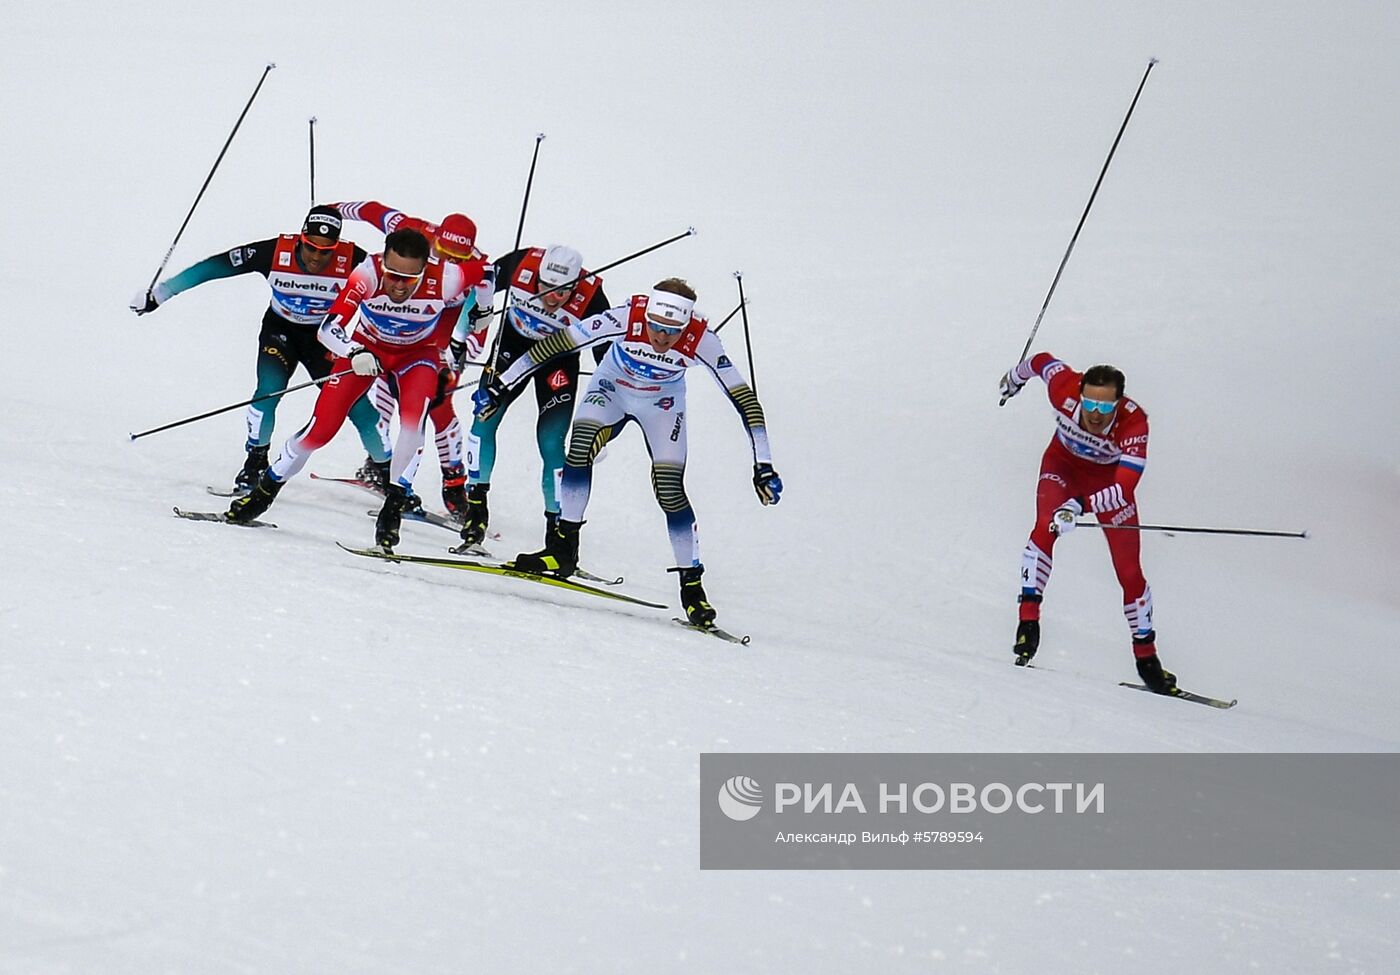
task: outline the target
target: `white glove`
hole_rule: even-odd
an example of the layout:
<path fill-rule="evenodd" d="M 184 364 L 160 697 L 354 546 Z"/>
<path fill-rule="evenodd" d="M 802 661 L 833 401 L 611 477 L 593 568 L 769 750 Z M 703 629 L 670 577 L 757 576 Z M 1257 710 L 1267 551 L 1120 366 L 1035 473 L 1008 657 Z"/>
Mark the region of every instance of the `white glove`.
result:
<path fill-rule="evenodd" d="M 1019 364 L 1006 373 L 999 382 L 999 389 L 1003 403 L 1016 395 L 1029 381 L 1018 376 Z"/>
<path fill-rule="evenodd" d="M 1116 483 L 1091 494 L 1089 498 L 1089 509 L 1096 513 L 1107 513 L 1114 512 L 1126 507 L 1131 503 L 1125 496 L 1122 486 Z"/>
<path fill-rule="evenodd" d="M 1054 511 L 1049 522 L 1048 529 L 1054 534 L 1062 536 L 1066 535 L 1073 531 L 1077 526 L 1076 520 L 1082 512 L 1082 506 L 1077 499 L 1070 499 Z"/>
<path fill-rule="evenodd" d="M 377 358 L 367 349 L 360 347 L 349 352 L 348 359 L 352 368 L 356 375 L 368 377 L 378 376 L 382 372 L 382 368 Z"/>

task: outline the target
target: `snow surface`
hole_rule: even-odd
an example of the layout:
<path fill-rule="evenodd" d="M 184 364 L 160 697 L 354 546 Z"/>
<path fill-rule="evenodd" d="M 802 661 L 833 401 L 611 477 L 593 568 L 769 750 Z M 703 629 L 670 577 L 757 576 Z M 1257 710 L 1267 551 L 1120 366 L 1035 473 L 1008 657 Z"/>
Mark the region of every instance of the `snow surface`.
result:
<path fill-rule="evenodd" d="M 1398 14 L 1391 3 L 1098 5 L 742 3 L 699 4 L 7 4 L 3 67 L 6 331 L 15 360 L 3 385 L 6 536 L 0 634 L 0 970 L 7 973 L 603 971 L 1394 972 L 1400 885 L 1394 873 L 708 873 L 697 869 L 697 755 L 704 751 L 1393 751 L 1400 745 L 1396 367 Z M 708 587 L 723 622 L 754 637 L 744 651 L 666 625 L 666 617 L 500 580 L 353 559 L 331 543 L 369 541 L 366 495 L 300 478 L 278 501 L 275 534 L 176 521 L 169 506 L 203 507 L 241 463 L 239 412 L 129 444 L 126 433 L 248 396 L 265 284 L 251 277 L 203 286 L 138 322 L 124 304 L 150 277 L 267 59 L 278 62 L 171 260 L 171 272 L 218 250 L 295 227 L 307 204 L 306 117 L 316 114 L 319 198 L 377 198 L 430 217 L 461 208 L 477 217 L 488 252 L 509 249 L 534 133 L 546 131 L 525 240 L 570 242 L 595 265 L 696 224 L 701 234 L 607 276 L 614 296 L 679 272 L 716 316 L 734 306 L 733 269 L 745 271 L 760 389 L 788 494 L 775 510 L 754 503 L 745 441 L 730 408 L 701 376 L 692 383 L 690 488 L 701 518 Z M 1017 567 L 1050 415 L 1039 386 L 999 411 L 994 382 L 1019 351 L 1149 54 L 1155 68 L 1036 343 L 1076 364 L 1115 361 L 1155 424 L 1142 508 L 1152 522 L 1310 529 L 1309 541 L 1145 537 L 1164 660 L 1188 687 L 1242 699 L 1219 713 L 1117 689 L 1133 672 L 1110 565 L 1092 530 L 1065 540 L 1048 596 L 1041 672 L 1009 666 Z M 635 431 L 601 465 L 584 540 L 585 560 L 646 596 L 675 599 L 667 545 Z M 507 551 L 535 546 L 540 525 L 531 421 L 523 408 L 506 421 L 492 507 Z M 360 451 L 347 431 L 310 468 L 348 472 Z M 283 405 L 276 442 L 304 421 L 313 399 L 301 392 Z M 439 552 L 450 536 L 409 525 L 404 551 Z"/>

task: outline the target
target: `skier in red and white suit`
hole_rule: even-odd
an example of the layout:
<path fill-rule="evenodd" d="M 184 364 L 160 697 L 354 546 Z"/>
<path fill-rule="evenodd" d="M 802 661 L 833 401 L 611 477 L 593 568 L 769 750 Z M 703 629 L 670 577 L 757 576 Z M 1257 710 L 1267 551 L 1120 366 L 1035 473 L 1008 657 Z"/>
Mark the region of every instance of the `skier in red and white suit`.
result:
<path fill-rule="evenodd" d="M 266 511 L 287 479 L 300 472 L 313 452 L 329 442 L 344 422 L 349 408 L 380 374 L 393 375 L 399 390 L 400 428 L 393 452 L 385 502 L 376 525 L 376 543 L 387 549 L 397 544 L 400 520 L 421 450 L 428 407 L 438 391 L 442 352 L 451 338 L 451 328 L 443 313 L 471 292 L 480 280 L 481 268 L 474 277 L 465 266 L 431 257 L 429 240 L 415 230 L 396 230 L 386 237 L 384 254 L 370 256 L 355 269 L 321 325 L 317 336 L 335 355 L 334 372 L 354 371 L 323 386 L 309 422 L 287 442 L 251 494 L 232 503 L 227 516 L 233 521 L 247 521 Z"/>
<path fill-rule="evenodd" d="M 408 214 L 380 202 L 370 200 L 332 204 L 344 219 L 370 223 L 386 234 L 403 229 L 417 230 L 433 244 L 433 254 L 442 260 L 463 264 L 474 275 L 478 266 L 487 270 L 477 289 L 475 302 L 455 305 L 444 313 L 444 326 L 464 339 L 463 351 L 473 359 L 481 353 L 494 294 L 494 276 L 484 254 L 477 247 L 476 222 L 462 213 L 452 213 L 436 223 Z M 461 426 L 450 393 L 458 384 L 461 361 L 446 355 L 439 390 L 428 416 L 436 432 L 435 442 L 441 466 L 444 504 L 450 515 L 461 516 L 465 507 L 466 472 L 463 462 Z M 394 410 L 394 393 L 383 377 L 372 386 L 369 396 L 387 429 Z M 362 479 L 376 480 L 373 460 L 369 457 L 361 472 Z"/>
<path fill-rule="evenodd" d="M 1037 518 L 1023 554 L 1021 574 L 1020 618 L 1014 650 L 1018 666 L 1029 662 L 1038 648 L 1041 601 L 1051 572 L 1055 540 L 1074 530 L 1077 518 L 1088 511 L 1102 524 L 1138 525 L 1135 491 L 1145 467 L 1149 434 L 1147 414 L 1138 403 L 1124 396 L 1124 374 L 1112 366 L 1098 365 L 1081 374 L 1048 353 L 1039 353 L 1010 370 L 1000 382 L 1003 399 L 1010 399 L 1035 375 L 1043 380 L 1056 415 L 1056 431 L 1043 456 L 1036 496 Z M 1131 530 L 1105 530 L 1104 534 L 1122 591 L 1124 615 L 1133 634 L 1133 648 L 1139 674 L 1149 687 L 1167 694 L 1175 685 L 1175 677 L 1163 669 L 1157 656 L 1152 616 L 1152 593 L 1140 567 L 1140 534 Z"/>

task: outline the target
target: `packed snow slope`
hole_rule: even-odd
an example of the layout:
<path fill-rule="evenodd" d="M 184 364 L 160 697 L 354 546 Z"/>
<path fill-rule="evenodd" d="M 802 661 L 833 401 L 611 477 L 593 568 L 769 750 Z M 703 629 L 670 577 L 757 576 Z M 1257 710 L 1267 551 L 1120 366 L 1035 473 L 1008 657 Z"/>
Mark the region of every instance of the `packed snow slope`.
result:
<path fill-rule="evenodd" d="M 580 971 L 1377 972 L 1393 970 L 1399 881 L 1390 873 L 703 873 L 697 868 L 697 757 L 702 751 L 1387 751 L 1400 747 L 1396 496 L 1397 135 L 1396 8 L 1383 4 L 1180 4 L 1134 7 L 908 4 L 75 4 L 8 8 L 3 80 L 7 371 L 0 506 L 7 512 L 0 677 L 0 970 L 7 973 Z M 308 203 L 306 118 L 317 115 L 317 197 L 382 200 L 426 217 L 467 210 L 493 255 L 510 249 L 535 133 L 546 131 L 524 240 L 572 243 L 596 266 L 695 224 L 700 234 L 607 275 L 617 298 L 677 273 L 717 318 L 736 304 L 732 270 L 744 270 L 758 384 L 787 493 L 775 510 L 754 500 L 746 441 L 731 408 L 703 376 L 692 377 L 689 488 L 700 517 L 707 586 L 723 623 L 754 638 L 741 650 L 669 625 L 670 613 L 634 610 L 516 582 L 354 559 L 333 544 L 370 542 L 372 498 L 299 478 L 274 507 L 275 533 L 178 521 L 170 506 L 208 507 L 242 461 L 239 411 L 131 443 L 127 433 L 248 397 L 266 285 L 255 276 L 204 285 L 138 321 L 125 303 L 151 276 L 267 60 L 273 70 L 167 268 L 297 227 Z M 1154 423 L 1141 507 L 1150 522 L 1310 530 L 1308 541 L 1146 536 L 1162 657 L 1188 687 L 1241 700 L 1224 713 L 1118 689 L 1133 667 L 1104 543 L 1086 530 L 1061 544 L 1045 608 L 1044 671 L 1010 667 L 1017 570 L 1051 415 L 1039 383 L 1000 410 L 994 384 L 1019 351 L 1149 55 L 1160 57 L 1035 343 L 1078 366 L 1115 362 Z M 601 464 L 582 546 L 586 563 L 674 606 L 669 550 L 635 430 Z M 492 503 L 505 554 L 537 546 L 541 525 L 532 421 L 524 404 L 506 418 Z M 361 458 L 347 431 L 309 469 L 344 474 Z M 410 524 L 403 551 L 441 553 L 451 536 Z M 275 443 L 306 420 L 313 397 L 287 396 Z M 426 462 L 420 490 L 436 500 L 435 464 Z"/>

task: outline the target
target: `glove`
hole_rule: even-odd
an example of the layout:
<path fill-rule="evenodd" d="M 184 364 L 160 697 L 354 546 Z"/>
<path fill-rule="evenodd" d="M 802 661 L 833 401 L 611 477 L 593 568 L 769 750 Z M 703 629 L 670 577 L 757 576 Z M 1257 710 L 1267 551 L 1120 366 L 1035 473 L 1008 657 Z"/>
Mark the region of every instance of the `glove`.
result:
<path fill-rule="evenodd" d="M 355 374 L 359 376 L 371 377 L 380 375 L 382 371 L 381 365 L 373 353 L 363 347 L 359 347 L 351 351 L 348 356 L 348 360 Z"/>
<path fill-rule="evenodd" d="M 1116 483 L 1091 494 L 1089 498 L 1089 510 L 1095 513 L 1111 513 L 1126 507 L 1133 502 L 1126 496 L 1121 485 Z"/>
<path fill-rule="evenodd" d="M 1002 403 L 1006 402 L 1020 392 L 1028 381 L 1018 375 L 1019 364 L 1006 373 L 999 382 L 999 389 Z"/>
<path fill-rule="evenodd" d="M 1070 499 L 1054 511 L 1049 522 L 1048 529 L 1054 534 L 1062 536 L 1066 535 L 1073 531 L 1077 526 L 1076 520 L 1083 510 L 1081 503 L 1076 499 Z"/>
<path fill-rule="evenodd" d="M 775 505 L 779 502 L 783 486 L 781 479 L 770 463 L 757 463 L 754 467 L 753 485 L 760 500 L 764 505 Z"/>
<path fill-rule="evenodd" d="M 497 377 L 493 376 L 489 378 L 483 376 L 482 381 L 473 395 L 474 415 L 483 421 L 488 420 L 499 410 L 507 390 Z"/>
<path fill-rule="evenodd" d="M 469 360 L 474 360 L 481 355 L 484 347 L 479 333 L 470 333 L 465 341 L 451 340 L 449 344 L 450 363 L 456 371 L 462 371 Z"/>
<path fill-rule="evenodd" d="M 445 366 L 439 369 L 436 391 L 429 403 L 429 411 L 438 408 L 455 390 L 457 383 L 457 374 L 451 367 Z"/>
<path fill-rule="evenodd" d="M 130 309 L 138 316 L 154 311 L 161 303 L 152 290 L 146 289 L 136 294 L 129 303 Z"/>

